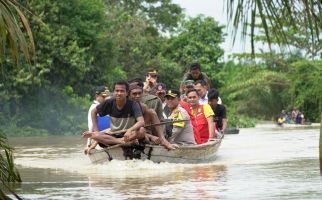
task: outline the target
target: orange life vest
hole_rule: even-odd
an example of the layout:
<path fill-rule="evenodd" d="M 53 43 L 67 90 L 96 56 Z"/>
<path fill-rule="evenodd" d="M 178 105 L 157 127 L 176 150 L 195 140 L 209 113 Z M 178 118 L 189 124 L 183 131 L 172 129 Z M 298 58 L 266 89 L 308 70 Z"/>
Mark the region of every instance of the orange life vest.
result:
<path fill-rule="evenodd" d="M 209 137 L 209 131 L 208 122 L 206 117 L 204 114 L 204 109 L 203 105 L 198 105 L 198 107 L 196 113 L 193 114 L 195 115 L 191 115 L 191 122 L 193 126 L 196 143 L 199 144 L 205 143 L 208 141 Z M 193 110 L 191 106 L 190 109 L 190 113 L 193 113 Z"/>

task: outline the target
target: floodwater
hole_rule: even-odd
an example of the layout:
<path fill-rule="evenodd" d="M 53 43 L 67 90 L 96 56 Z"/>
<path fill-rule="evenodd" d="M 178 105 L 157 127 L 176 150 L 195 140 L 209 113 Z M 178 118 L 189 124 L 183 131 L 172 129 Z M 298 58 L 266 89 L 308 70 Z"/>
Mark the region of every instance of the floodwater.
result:
<path fill-rule="evenodd" d="M 319 168 L 318 152 L 319 138 L 319 129 L 294 129 L 278 128 L 273 125 L 249 129 L 242 129 L 238 135 L 226 135 L 218 152 L 218 156 L 216 160 L 206 164 L 184 164 L 154 163 L 150 161 L 115 161 L 99 165 L 92 165 L 87 157 L 82 154 L 82 150 L 86 142 L 77 136 L 69 137 L 58 136 L 44 137 L 10 138 L 10 142 L 15 148 L 15 160 L 23 180 L 20 185 L 15 185 L 15 191 L 24 199 L 172 199 L 289 199 L 322 199 L 322 183 Z"/>

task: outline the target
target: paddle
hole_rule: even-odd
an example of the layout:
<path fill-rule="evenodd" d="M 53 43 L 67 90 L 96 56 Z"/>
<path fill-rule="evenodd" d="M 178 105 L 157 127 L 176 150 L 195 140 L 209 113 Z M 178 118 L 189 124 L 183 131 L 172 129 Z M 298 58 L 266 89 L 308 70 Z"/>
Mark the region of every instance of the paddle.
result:
<path fill-rule="evenodd" d="M 172 120 L 170 121 L 164 121 L 159 123 L 147 125 L 143 127 L 146 128 L 157 126 L 173 123 L 176 123 L 190 121 L 188 120 Z M 129 129 L 120 130 L 116 131 L 112 131 L 112 132 L 106 129 L 106 130 L 101 131 L 101 133 L 112 135 L 116 134 L 120 134 L 124 133 Z"/>

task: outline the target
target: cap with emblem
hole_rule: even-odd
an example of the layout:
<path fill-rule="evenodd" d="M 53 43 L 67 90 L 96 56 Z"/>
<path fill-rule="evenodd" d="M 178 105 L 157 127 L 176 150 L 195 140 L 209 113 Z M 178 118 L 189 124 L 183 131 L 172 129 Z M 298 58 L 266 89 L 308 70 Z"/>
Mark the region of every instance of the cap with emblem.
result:
<path fill-rule="evenodd" d="M 107 87 L 105 86 L 99 86 L 98 88 L 97 86 L 95 93 L 96 95 L 100 95 L 104 97 L 106 97 L 110 95 L 110 93 Z"/>
<path fill-rule="evenodd" d="M 169 96 L 167 97 L 174 97 L 172 98 L 180 97 L 180 92 L 176 90 L 168 90 L 165 96 L 165 97 Z"/>
<path fill-rule="evenodd" d="M 157 83 L 156 87 L 157 91 L 167 90 L 166 89 L 166 85 L 163 83 Z"/>

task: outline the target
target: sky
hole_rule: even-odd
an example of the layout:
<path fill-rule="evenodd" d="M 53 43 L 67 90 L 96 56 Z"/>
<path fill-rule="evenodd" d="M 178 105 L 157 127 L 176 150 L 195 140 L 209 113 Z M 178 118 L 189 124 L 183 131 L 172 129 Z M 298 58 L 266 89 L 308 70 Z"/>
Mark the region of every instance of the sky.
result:
<path fill-rule="evenodd" d="M 200 14 L 213 17 L 216 21 L 218 21 L 220 25 L 224 25 L 227 26 L 227 21 L 226 14 L 224 10 L 224 5 L 226 4 L 226 0 L 172 0 L 172 2 L 178 4 L 183 8 L 184 8 L 185 12 L 188 16 L 194 17 Z M 251 48 L 249 40 L 243 41 L 239 40 L 239 38 L 237 35 L 234 46 L 232 44 L 233 38 L 231 32 L 230 34 L 227 28 L 225 28 L 224 31 L 227 35 L 225 38 L 225 42 L 220 46 L 225 50 L 225 56 L 227 59 L 227 56 L 233 53 L 251 52 Z"/>

